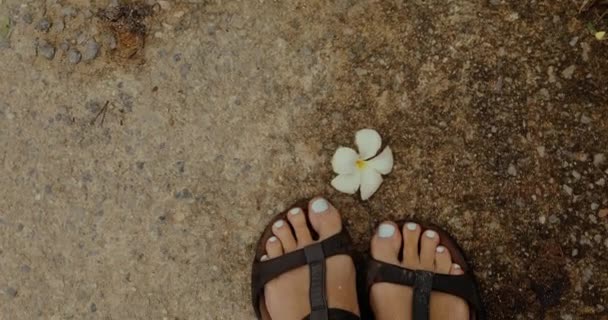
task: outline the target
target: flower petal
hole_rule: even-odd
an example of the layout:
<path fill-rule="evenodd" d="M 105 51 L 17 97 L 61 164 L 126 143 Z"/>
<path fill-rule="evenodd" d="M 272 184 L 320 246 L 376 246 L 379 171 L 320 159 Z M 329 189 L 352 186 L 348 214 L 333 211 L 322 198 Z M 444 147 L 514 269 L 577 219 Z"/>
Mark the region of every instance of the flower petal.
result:
<path fill-rule="evenodd" d="M 357 132 L 355 138 L 355 142 L 358 148 L 361 158 L 365 160 L 370 158 L 376 155 L 381 146 L 382 142 L 381 138 L 378 132 L 372 129 L 362 129 Z"/>
<path fill-rule="evenodd" d="M 391 172 L 393 165 L 393 155 L 391 149 L 387 146 L 380 154 L 372 159 L 367 161 L 367 164 L 371 167 L 377 170 L 381 174 L 385 175 Z"/>
<path fill-rule="evenodd" d="M 356 161 L 360 158 L 356 151 L 350 148 L 344 147 L 339 147 L 336 151 L 332 159 L 332 167 L 335 173 L 340 174 L 348 174 L 352 173 L 356 171 Z"/>
<path fill-rule="evenodd" d="M 354 194 L 358 190 L 360 185 L 361 175 L 359 172 L 355 172 L 351 174 L 341 174 L 336 177 L 331 181 L 331 185 L 336 189 L 341 192 L 349 194 Z"/>
<path fill-rule="evenodd" d="M 361 184 L 360 188 L 361 190 L 361 199 L 366 200 L 370 198 L 378 189 L 382 182 L 382 177 L 379 172 L 372 168 L 366 168 L 361 174 L 361 180 L 360 178 Z"/>

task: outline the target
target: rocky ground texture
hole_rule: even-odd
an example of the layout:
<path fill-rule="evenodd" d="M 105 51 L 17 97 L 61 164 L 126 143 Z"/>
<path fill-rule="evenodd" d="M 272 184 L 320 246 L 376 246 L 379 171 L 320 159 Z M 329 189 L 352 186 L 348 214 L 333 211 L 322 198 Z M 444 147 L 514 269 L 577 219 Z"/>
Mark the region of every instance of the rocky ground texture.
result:
<path fill-rule="evenodd" d="M 0 319 L 253 319 L 249 301 L 249 268 L 256 239 L 272 215 L 300 199 L 323 193 L 341 209 L 361 250 L 365 249 L 373 225 L 382 220 L 407 218 L 433 222 L 453 233 L 468 253 L 478 275 L 491 319 L 608 319 L 608 47 L 590 32 L 593 11 L 579 12 L 583 1 L 442 0 L 228 1 L 207 0 L 128 2 L 96 0 L 0 0 Z M 378 129 L 395 153 L 395 169 L 367 203 L 332 190 L 330 160 L 338 145 L 352 145 L 354 131 L 366 127 Z"/>

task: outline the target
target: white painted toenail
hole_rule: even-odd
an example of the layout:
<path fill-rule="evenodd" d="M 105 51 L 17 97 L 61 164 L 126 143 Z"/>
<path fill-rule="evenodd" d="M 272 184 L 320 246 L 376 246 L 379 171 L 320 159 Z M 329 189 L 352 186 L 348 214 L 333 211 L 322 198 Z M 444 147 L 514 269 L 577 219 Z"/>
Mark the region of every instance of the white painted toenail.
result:
<path fill-rule="evenodd" d="M 268 260 L 268 256 L 267 255 L 263 255 L 260 259 L 260 261 L 264 261 Z"/>
<path fill-rule="evenodd" d="M 438 246 L 436 249 L 436 252 L 441 253 L 445 252 L 445 250 L 446 248 L 442 246 Z"/>
<path fill-rule="evenodd" d="M 407 223 L 406 225 L 407 229 L 411 231 L 415 231 L 417 227 L 417 224 L 415 223 Z"/>
<path fill-rule="evenodd" d="M 395 228 L 393 225 L 389 224 L 382 224 L 379 226 L 378 233 L 379 237 L 382 238 L 388 238 L 393 236 L 395 232 Z"/>
<path fill-rule="evenodd" d="M 267 240 L 270 242 L 276 242 L 278 239 L 274 236 L 271 237 Z"/>
<path fill-rule="evenodd" d="M 433 239 L 431 238 L 435 238 L 436 234 L 436 232 L 432 230 L 427 230 L 425 233 L 425 234 L 427 237 Z"/>
<path fill-rule="evenodd" d="M 311 206 L 313 212 L 316 213 L 322 213 L 328 210 L 329 206 L 329 204 L 325 199 L 321 198 L 319 198 L 314 201 Z"/>
<path fill-rule="evenodd" d="M 284 221 L 283 220 L 279 220 L 275 222 L 274 225 L 275 228 L 280 228 L 284 225 Z"/>
<path fill-rule="evenodd" d="M 461 269 L 461 266 L 457 264 L 453 264 L 453 267 L 456 269 Z"/>
<path fill-rule="evenodd" d="M 288 212 L 292 215 L 296 215 L 300 213 L 301 211 L 301 209 L 299 208 L 293 208 Z"/>

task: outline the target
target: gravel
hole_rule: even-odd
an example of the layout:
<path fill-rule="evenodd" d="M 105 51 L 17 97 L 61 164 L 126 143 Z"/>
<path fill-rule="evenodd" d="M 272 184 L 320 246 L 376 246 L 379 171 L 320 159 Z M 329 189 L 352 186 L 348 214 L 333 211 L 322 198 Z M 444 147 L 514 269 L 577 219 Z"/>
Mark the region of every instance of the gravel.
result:
<path fill-rule="evenodd" d="M 98 43 L 93 39 L 91 39 L 86 42 L 84 49 L 82 53 L 82 60 L 85 61 L 90 61 L 94 59 L 98 56 L 100 47 Z"/>
<path fill-rule="evenodd" d="M 565 192 L 569 195 L 572 195 L 573 194 L 573 190 L 570 186 L 566 185 L 563 185 L 562 187 L 564 191 Z"/>
<path fill-rule="evenodd" d="M 47 32 L 48 32 L 52 24 L 47 18 L 43 18 L 37 23 L 36 28 L 38 31 Z"/>
<path fill-rule="evenodd" d="M 39 55 L 44 57 L 49 60 L 53 59 L 55 55 L 55 48 L 45 40 L 43 40 L 39 42 L 37 50 Z"/>
<path fill-rule="evenodd" d="M 73 64 L 77 64 L 80 62 L 81 58 L 82 57 L 80 52 L 76 49 L 70 49 L 67 53 L 67 58 L 69 63 Z"/>

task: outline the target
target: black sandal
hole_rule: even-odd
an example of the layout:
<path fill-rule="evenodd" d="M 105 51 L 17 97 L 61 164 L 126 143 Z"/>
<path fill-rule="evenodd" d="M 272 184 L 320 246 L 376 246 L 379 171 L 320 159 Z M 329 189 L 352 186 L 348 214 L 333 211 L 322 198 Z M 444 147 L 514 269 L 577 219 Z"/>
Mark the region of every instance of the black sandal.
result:
<path fill-rule="evenodd" d="M 344 310 L 329 308 L 327 303 L 325 279 L 326 279 L 325 259 L 334 255 L 345 254 L 350 256 L 356 262 L 356 254 L 353 249 L 351 239 L 344 225 L 341 232 L 322 241 L 270 260 L 260 261 L 265 251 L 265 244 L 272 235 L 272 226 L 277 220 L 286 219 L 287 212 L 282 212 L 273 218 L 258 241 L 256 252 L 252 266 L 251 286 L 252 304 L 258 319 L 269 320 L 270 318 L 263 302 L 264 287 L 268 282 L 282 274 L 299 267 L 309 264 L 310 272 L 310 296 L 311 314 L 304 319 L 311 320 L 326 320 L 330 319 L 341 320 L 359 320 L 360 318 L 350 312 Z M 307 208 L 307 202 L 302 201 L 293 206 L 301 208 L 308 219 Z M 314 230 L 309 226 L 314 238 Z"/>
<path fill-rule="evenodd" d="M 368 264 L 367 279 L 368 293 L 374 283 L 387 282 L 412 287 L 414 291 L 412 316 L 412 320 L 429 320 L 430 295 L 432 291 L 439 291 L 459 297 L 468 302 L 470 310 L 470 320 L 485 320 L 486 318 L 477 283 L 474 275 L 466 261 L 462 250 L 451 236 L 441 228 L 434 226 L 426 226 L 419 224 L 423 232 L 428 229 L 438 232 L 440 239 L 440 244 L 448 249 L 451 255 L 453 262 L 459 264 L 464 272 L 464 275 L 444 275 L 422 270 L 413 270 L 382 262 L 371 258 Z M 405 221 L 400 221 L 396 223 L 402 228 Z"/>

